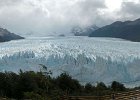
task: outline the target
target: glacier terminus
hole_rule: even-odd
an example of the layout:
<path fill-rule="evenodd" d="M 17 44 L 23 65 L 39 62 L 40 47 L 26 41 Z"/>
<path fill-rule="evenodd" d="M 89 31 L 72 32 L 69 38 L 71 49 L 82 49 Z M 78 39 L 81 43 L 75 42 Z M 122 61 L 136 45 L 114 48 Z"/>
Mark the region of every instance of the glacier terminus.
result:
<path fill-rule="evenodd" d="M 17 72 L 21 69 L 25 71 L 32 70 L 36 71 L 40 70 L 40 64 L 41 64 L 45 65 L 48 69 L 52 71 L 54 77 L 58 76 L 61 73 L 65 72 L 69 74 L 74 78 L 79 80 L 82 84 L 89 83 L 95 84 L 98 82 L 104 82 L 109 85 L 112 81 L 116 81 L 121 82 L 127 86 L 136 87 L 134 86 L 139 86 L 140 82 L 140 43 L 138 42 L 133 42 L 120 39 L 110 38 L 100 38 L 78 37 L 70 36 L 68 37 L 35 37 L 27 38 L 23 40 L 16 40 L 8 42 L 2 43 L 0 43 L 0 71 L 10 71 Z"/>

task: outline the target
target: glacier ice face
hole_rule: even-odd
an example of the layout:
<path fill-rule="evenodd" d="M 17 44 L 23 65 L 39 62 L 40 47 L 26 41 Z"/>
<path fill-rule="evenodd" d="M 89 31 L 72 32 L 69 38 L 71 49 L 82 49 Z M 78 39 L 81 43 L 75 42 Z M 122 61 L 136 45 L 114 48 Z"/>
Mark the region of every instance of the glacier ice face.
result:
<path fill-rule="evenodd" d="M 140 43 L 136 42 L 132 42 L 119 39 L 107 38 L 99 38 L 79 37 L 31 37 L 33 38 L 28 38 L 24 40 L 13 41 L 2 43 L 0 45 L 0 71 L 13 71 L 18 73 L 19 69 L 26 70 L 34 70 L 36 71 L 40 69 L 39 64 L 42 64 L 46 66 L 53 72 L 53 76 L 56 76 L 63 72 L 69 73 L 72 77 L 78 79 L 81 83 L 85 83 L 89 82 L 95 84 L 98 82 L 102 81 L 108 84 L 113 81 L 117 81 L 122 82 L 127 85 L 130 86 L 135 85 L 135 86 L 139 85 L 140 76 Z M 133 81 L 137 81 L 135 82 L 133 84 Z M 126 83 L 129 82 L 131 83 Z"/>

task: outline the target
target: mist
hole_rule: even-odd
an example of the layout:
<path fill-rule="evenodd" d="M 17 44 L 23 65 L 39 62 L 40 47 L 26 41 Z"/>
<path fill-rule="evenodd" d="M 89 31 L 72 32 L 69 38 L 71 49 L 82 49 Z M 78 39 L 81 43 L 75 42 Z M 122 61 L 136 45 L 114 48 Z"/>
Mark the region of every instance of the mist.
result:
<path fill-rule="evenodd" d="M 99 27 L 109 24 L 117 20 L 123 20 L 121 21 L 128 20 L 133 20 L 140 17 L 138 8 L 140 7 L 140 1 L 138 0 L 118 0 L 113 2 L 110 0 L 0 0 L 0 26 L 9 30 L 10 31 L 20 35 L 27 36 L 44 36 L 53 35 L 64 34 L 68 35 L 72 34 L 70 32 L 71 28 L 76 26 L 80 26 L 84 27 L 92 25 L 96 25 Z"/>

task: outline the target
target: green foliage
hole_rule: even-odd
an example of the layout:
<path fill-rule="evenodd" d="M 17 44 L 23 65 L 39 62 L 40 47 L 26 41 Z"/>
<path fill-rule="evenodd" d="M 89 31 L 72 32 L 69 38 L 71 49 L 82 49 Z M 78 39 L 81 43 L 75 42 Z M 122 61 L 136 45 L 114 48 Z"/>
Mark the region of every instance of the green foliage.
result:
<path fill-rule="evenodd" d="M 88 83 L 85 85 L 85 92 L 87 93 L 91 93 L 93 91 L 93 87 L 92 84 Z"/>
<path fill-rule="evenodd" d="M 97 84 L 97 90 L 106 90 L 107 88 L 107 86 L 102 82 L 101 82 Z"/>
<path fill-rule="evenodd" d="M 48 71 L 44 71 L 36 72 L 30 71 L 24 72 L 20 70 L 20 71 L 18 74 L 11 72 L 0 73 L 0 97 L 14 98 L 17 99 L 23 99 L 42 100 L 59 100 L 61 96 L 65 94 L 66 95 L 103 95 L 107 93 L 111 93 L 113 91 L 123 91 L 126 89 L 123 84 L 119 83 L 114 81 L 110 87 L 108 87 L 103 83 L 101 82 L 96 85 L 98 86 L 93 86 L 92 84 L 88 83 L 84 86 L 79 83 L 76 79 L 74 79 L 69 75 L 65 73 L 63 73 L 59 76 L 55 78 L 52 78 L 48 72 Z M 44 72 L 48 73 L 46 74 L 44 74 Z"/>
<path fill-rule="evenodd" d="M 6 72 L 4 73 L 0 73 L 0 95 L 4 97 L 6 96 L 11 97 L 13 97 L 11 96 L 15 94 L 15 92 L 14 94 L 13 89 L 15 89 L 17 84 L 18 77 L 15 73 L 9 72 L 11 73 Z"/>
<path fill-rule="evenodd" d="M 63 73 L 58 77 L 57 78 L 55 81 L 57 86 L 61 89 L 63 90 L 61 91 L 67 91 L 65 92 L 73 93 L 75 90 L 75 92 L 79 92 L 81 88 L 81 86 L 79 82 L 77 80 L 73 79 L 72 78 L 72 77 L 65 73 Z"/>
<path fill-rule="evenodd" d="M 118 82 L 114 81 L 113 83 L 112 81 L 111 89 L 114 91 L 125 91 L 126 89 L 124 85 Z"/>
<path fill-rule="evenodd" d="M 37 100 L 45 100 L 42 96 L 36 93 L 32 92 L 25 92 L 24 94 L 24 98 L 28 99 Z"/>

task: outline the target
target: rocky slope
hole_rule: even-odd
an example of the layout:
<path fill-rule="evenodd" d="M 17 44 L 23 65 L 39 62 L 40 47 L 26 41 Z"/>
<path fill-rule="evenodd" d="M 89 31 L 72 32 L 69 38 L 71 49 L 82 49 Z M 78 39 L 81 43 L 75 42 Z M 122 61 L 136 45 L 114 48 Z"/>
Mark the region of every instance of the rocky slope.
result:
<path fill-rule="evenodd" d="M 20 39 L 24 39 L 24 38 L 20 36 L 10 32 L 6 29 L 0 28 L 0 42 L 6 42 L 7 41 Z"/>
<path fill-rule="evenodd" d="M 98 30 L 93 31 L 89 36 L 92 37 L 107 37 L 120 38 L 132 41 L 140 42 L 140 19 L 136 19 L 138 20 L 130 21 L 126 21 L 124 22 L 118 21 L 111 24 L 98 29 Z"/>

